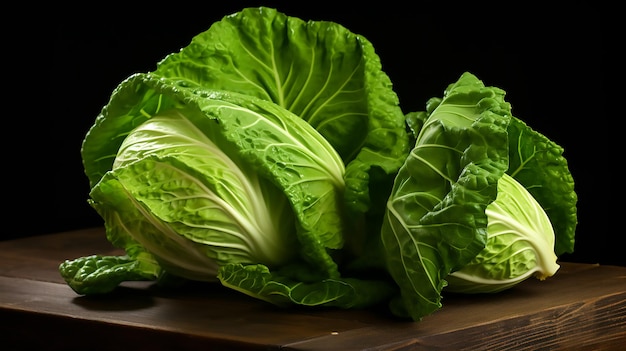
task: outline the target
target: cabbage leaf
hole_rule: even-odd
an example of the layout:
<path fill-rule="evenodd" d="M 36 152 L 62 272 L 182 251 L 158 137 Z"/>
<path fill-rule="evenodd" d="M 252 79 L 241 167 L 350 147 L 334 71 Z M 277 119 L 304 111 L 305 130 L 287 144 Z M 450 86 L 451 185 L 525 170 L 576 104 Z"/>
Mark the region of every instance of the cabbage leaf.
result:
<path fill-rule="evenodd" d="M 345 200 L 351 210 L 362 214 L 380 202 L 371 202 L 371 196 L 387 195 L 393 177 L 408 153 L 409 144 L 404 122 L 404 115 L 399 106 L 399 101 L 388 76 L 381 68 L 381 62 L 372 45 L 365 37 L 351 32 L 339 24 L 327 21 L 305 21 L 266 7 L 244 9 L 215 23 L 207 30 L 195 36 L 190 43 L 179 52 L 170 54 L 158 63 L 156 73 L 164 77 L 183 81 L 186 85 L 237 92 L 273 102 L 305 120 L 330 142 L 346 165 L 346 189 Z M 388 176 L 380 176 L 379 172 Z"/>

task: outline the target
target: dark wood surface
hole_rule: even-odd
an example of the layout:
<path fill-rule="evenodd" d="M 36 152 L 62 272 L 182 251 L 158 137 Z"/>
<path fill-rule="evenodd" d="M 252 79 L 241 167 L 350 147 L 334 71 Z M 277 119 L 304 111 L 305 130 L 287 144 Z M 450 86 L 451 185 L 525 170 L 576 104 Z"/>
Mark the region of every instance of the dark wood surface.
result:
<path fill-rule="evenodd" d="M 0 350 L 40 349 L 85 350 L 110 349 L 157 350 L 452 350 L 621 350 L 626 344 L 626 267 L 561 262 L 561 268 L 556 275 L 542 282 L 530 279 L 507 291 L 494 295 L 444 295 L 443 308 L 419 322 L 410 322 L 393 318 L 384 310 L 291 309 L 283 310 L 216 284 L 193 283 L 174 290 L 166 290 L 148 282 L 123 283 L 113 294 L 100 297 L 80 297 L 68 287 L 58 273 L 58 266 L 62 261 L 92 254 L 122 254 L 107 242 L 102 227 L 0 242 Z"/>

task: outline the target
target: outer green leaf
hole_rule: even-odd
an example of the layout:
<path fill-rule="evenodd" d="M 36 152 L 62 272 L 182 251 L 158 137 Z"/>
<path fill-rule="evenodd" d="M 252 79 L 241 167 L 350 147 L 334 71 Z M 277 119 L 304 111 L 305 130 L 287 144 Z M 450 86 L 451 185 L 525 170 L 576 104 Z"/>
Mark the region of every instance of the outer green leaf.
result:
<path fill-rule="evenodd" d="M 220 267 L 219 278 L 223 285 L 251 296 L 271 303 L 276 305 L 285 307 L 294 305 L 336 307 L 345 309 L 369 307 L 387 300 L 395 291 L 393 285 L 386 281 L 368 280 L 345 278 L 337 278 L 323 279 L 308 283 L 291 279 L 287 277 L 271 273 L 267 267 L 260 265 L 231 264 Z"/>
<path fill-rule="evenodd" d="M 72 289 L 79 294 L 104 294 L 114 290 L 122 281 L 131 281 L 154 280 L 158 278 L 162 272 L 161 268 L 148 253 L 145 252 L 132 258 L 128 256 L 107 256 L 95 255 L 82 257 L 72 260 L 67 260 L 60 264 L 59 269 L 61 275 Z"/>
<path fill-rule="evenodd" d="M 370 201 L 370 189 L 387 193 L 390 187 L 387 178 L 369 174 L 380 170 L 389 175 L 394 175 L 408 154 L 408 138 L 405 130 L 404 117 L 389 77 L 382 71 L 380 59 L 367 39 L 351 32 L 339 24 L 326 21 L 304 21 L 266 7 L 244 9 L 215 23 L 206 31 L 195 36 L 190 43 L 179 52 L 170 55 L 160 62 L 155 73 L 165 77 L 183 81 L 188 85 L 237 92 L 271 101 L 301 117 L 314 127 L 333 145 L 347 166 L 346 179 L 346 201 L 352 209 L 365 213 L 375 202 Z"/>
<path fill-rule="evenodd" d="M 525 187 L 539 203 L 546 212 L 551 222 L 556 236 L 555 251 L 557 256 L 567 252 L 573 252 L 577 222 L 577 195 L 575 191 L 575 184 L 566 159 L 563 155 L 564 149 L 538 132 L 532 129 L 519 119 L 513 118 L 508 128 L 509 140 L 509 169 L 506 171 Z"/>

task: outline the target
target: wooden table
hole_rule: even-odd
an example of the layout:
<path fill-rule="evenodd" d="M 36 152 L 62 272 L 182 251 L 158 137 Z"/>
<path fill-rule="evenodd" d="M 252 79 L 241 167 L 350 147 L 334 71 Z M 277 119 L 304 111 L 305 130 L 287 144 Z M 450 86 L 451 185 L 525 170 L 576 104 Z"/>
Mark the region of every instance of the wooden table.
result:
<path fill-rule="evenodd" d="M 195 283 L 176 290 L 166 290 L 148 282 L 123 283 L 112 295 L 97 297 L 77 296 L 58 274 L 58 266 L 62 261 L 92 254 L 122 254 L 106 241 L 102 227 L 0 242 L 0 350 L 34 349 L 93 350 L 99 349 L 154 350 L 460 350 L 617 350 L 626 345 L 626 267 L 563 263 L 555 276 L 545 281 L 528 280 L 510 290 L 494 295 L 444 296 L 443 308 L 419 322 L 396 320 L 384 310 L 347 311 L 331 309 L 304 309 L 282 310 L 216 284 Z"/>

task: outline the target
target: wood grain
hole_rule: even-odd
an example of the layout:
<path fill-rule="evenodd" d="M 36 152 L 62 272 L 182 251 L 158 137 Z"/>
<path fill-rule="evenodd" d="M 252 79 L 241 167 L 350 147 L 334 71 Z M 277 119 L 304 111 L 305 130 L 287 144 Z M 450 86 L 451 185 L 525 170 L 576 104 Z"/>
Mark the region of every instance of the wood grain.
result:
<path fill-rule="evenodd" d="M 284 310 L 225 288 L 218 284 L 192 283 L 176 289 L 165 289 L 149 282 L 124 283 L 110 295 L 98 297 L 79 296 L 64 283 L 57 270 L 63 260 L 94 254 L 122 254 L 107 242 L 102 227 L 0 242 L 0 345 L 3 350 L 33 349 L 90 350 L 117 348 L 147 350 L 451 350 L 621 350 L 626 343 L 626 267 L 593 265 L 562 262 L 557 275 L 544 281 L 528 280 L 507 291 L 493 295 L 444 295 L 443 308 L 419 322 L 400 320 L 389 315 L 385 307 L 369 310 L 310 309 L 300 308 Z"/>

